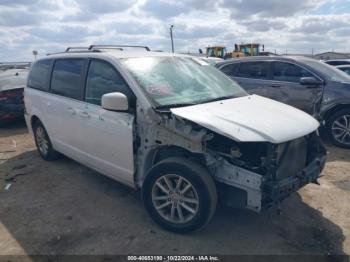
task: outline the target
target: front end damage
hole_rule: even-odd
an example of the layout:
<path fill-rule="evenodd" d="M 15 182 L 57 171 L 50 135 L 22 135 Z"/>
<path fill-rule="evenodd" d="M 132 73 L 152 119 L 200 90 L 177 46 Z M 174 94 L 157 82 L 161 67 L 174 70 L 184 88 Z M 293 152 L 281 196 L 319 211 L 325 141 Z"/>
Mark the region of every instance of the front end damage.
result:
<path fill-rule="evenodd" d="M 200 162 L 205 165 L 216 182 L 219 190 L 221 200 L 231 207 L 248 209 L 258 212 L 265 208 L 278 204 L 282 200 L 308 183 L 316 183 L 324 167 L 326 159 L 326 152 L 316 132 L 304 136 L 293 140 L 278 144 L 267 142 L 239 142 L 203 127 L 195 123 L 176 116 L 169 112 L 144 112 L 139 109 L 136 127 L 135 150 L 137 171 L 134 182 L 140 187 L 148 171 L 162 156 L 167 157 L 176 152 L 177 156 L 184 156 Z"/>
<path fill-rule="evenodd" d="M 210 152 L 207 156 L 209 165 L 216 180 L 221 183 L 221 197 L 229 206 L 237 208 L 246 208 L 258 212 L 273 205 L 278 205 L 282 200 L 308 183 L 317 183 L 317 179 L 320 175 L 324 167 L 326 160 L 326 151 L 321 142 L 316 132 L 294 140 L 279 144 L 273 144 L 265 142 L 260 142 L 238 143 L 227 138 L 218 136 L 207 143 L 207 148 Z"/>

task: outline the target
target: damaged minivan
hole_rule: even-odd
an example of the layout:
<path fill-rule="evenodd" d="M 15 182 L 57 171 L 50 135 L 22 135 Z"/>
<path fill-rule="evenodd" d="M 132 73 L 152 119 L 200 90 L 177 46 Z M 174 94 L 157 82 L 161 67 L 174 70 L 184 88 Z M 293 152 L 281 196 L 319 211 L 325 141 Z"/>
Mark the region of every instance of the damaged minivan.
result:
<path fill-rule="evenodd" d="M 85 49 L 68 49 L 64 52 L 50 55 L 35 62 L 31 69 L 25 93 L 25 116 L 28 128 L 34 136 L 38 151 L 43 159 L 50 161 L 57 159 L 61 154 L 140 191 L 147 211 L 154 221 L 164 228 L 173 232 L 184 233 L 203 228 L 213 216 L 218 200 L 229 207 L 247 209 L 258 212 L 272 206 L 278 206 L 282 200 L 308 183 L 316 183 L 325 165 L 326 153 L 320 141 L 317 130 L 320 123 L 306 113 L 284 104 L 256 95 L 248 95 L 238 84 L 204 61 L 190 56 L 148 51 L 148 47 L 116 46 L 91 46 Z"/>

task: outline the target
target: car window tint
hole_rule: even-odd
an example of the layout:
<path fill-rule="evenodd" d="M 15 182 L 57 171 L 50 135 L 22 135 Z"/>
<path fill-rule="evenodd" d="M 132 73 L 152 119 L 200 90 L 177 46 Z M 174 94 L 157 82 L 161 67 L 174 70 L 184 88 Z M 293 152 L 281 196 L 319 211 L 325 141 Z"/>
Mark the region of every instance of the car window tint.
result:
<path fill-rule="evenodd" d="M 268 62 L 243 62 L 245 63 L 241 63 L 237 75 L 239 77 L 251 78 L 258 79 L 267 79 L 268 77 L 269 67 L 270 63 Z"/>
<path fill-rule="evenodd" d="M 84 64 L 84 59 L 63 59 L 61 60 L 57 60 L 55 63 L 52 76 L 51 87 L 52 92 L 61 95 L 71 98 L 77 99 L 81 98 Z"/>
<path fill-rule="evenodd" d="M 221 71 L 227 75 L 232 76 L 234 75 L 236 70 L 239 65 L 239 63 L 234 63 L 226 65 L 219 69 L 221 70 Z"/>
<path fill-rule="evenodd" d="M 280 81 L 291 82 L 300 82 L 300 78 L 305 77 L 314 77 L 311 73 L 304 69 L 296 65 L 290 63 L 280 62 L 275 62 L 274 65 L 273 76 L 272 76 L 274 80 Z"/>
<path fill-rule="evenodd" d="M 115 92 L 120 92 L 124 94 L 129 98 L 132 96 L 131 91 L 119 73 L 112 66 L 107 63 L 99 61 L 92 61 L 90 65 L 87 79 L 85 99 L 87 102 L 98 105 L 101 105 L 101 100 L 103 95 L 108 93 Z"/>
<path fill-rule="evenodd" d="M 48 85 L 48 81 L 51 70 L 50 71 L 51 68 L 52 60 L 41 60 L 37 62 L 32 66 L 28 79 L 27 86 L 33 88 L 48 91 L 49 87 Z"/>

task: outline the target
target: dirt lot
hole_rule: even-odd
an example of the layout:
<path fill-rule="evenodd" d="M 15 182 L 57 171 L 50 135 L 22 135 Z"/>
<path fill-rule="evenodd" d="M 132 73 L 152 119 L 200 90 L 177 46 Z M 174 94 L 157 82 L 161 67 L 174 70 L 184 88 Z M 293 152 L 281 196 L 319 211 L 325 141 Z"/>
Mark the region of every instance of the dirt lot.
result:
<path fill-rule="evenodd" d="M 329 147 L 328 162 L 319 186 L 313 184 L 307 186 L 282 203 L 282 214 L 278 215 L 272 210 L 259 214 L 246 211 L 219 209 L 213 219 L 206 229 L 197 233 L 183 236 L 169 233 L 156 226 L 147 215 L 137 194 L 131 190 L 71 160 L 64 158 L 55 162 L 46 162 L 41 159 L 35 149 L 33 141 L 23 124 L 17 124 L 0 130 L 0 255 L 21 254 L 33 255 L 38 254 L 52 255 L 59 254 L 170 254 L 298 254 L 350 254 L 350 151 Z M 7 184 L 11 184 L 9 190 L 4 189 Z"/>

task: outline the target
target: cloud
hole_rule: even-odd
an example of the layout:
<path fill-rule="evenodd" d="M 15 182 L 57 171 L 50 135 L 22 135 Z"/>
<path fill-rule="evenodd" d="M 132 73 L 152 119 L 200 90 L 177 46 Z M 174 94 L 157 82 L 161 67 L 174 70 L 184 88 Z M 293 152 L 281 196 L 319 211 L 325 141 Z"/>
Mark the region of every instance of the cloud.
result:
<path fill-rule="evenodd" d="M 29 33 L 30 37 L 35 37 L 46 41 L 58 43 L 67 43 L 84 42 L 87 37 L 94 35 L 100 34 L 102 31 L 91 31 L 88 26 L 70 26 L 67 25 L 56 28 L 43 27 L 37 28 L 33 28 Z"/>
<path fill-rule="evenodd" d="M 0 0 L 0 6 L 8 6 L 25 5 L 31 5 L 35 3 L 37 3 L 41 0 Z"/>
<path fill-rule="evenodd" d="M 248 17 L 252 16 L 269 17 L 287 17 L 292 16 L 296 14 L 306 12 L 319 6 L 323 1 L 321 0 L 295 0 L 291 1 L 271 0 L 252 0 L 248 1 L 240 0 L 223 0 L 222 6 L 230 9 L 232 18 L 237 17 Z"/>
<path fill-rule="evenodd" d="M 250 29 L 253 32 L 257 31 L 258 32 L 266 32 L 270 30 L 281 30 L 287 27 L 287 26 L 286 22 L 282 20 L 268 19 L 265 18 L 263 19 L 247 20 L 240 23 Z"/>
<path fill-rule="evenodd" d="M 338 29 L 343 27 L 346 28 L 350 26 L 350 15 L 323 15 L 321 16 L 308 16 L 302 19 L 299 25 L 292 29 L 291 31 L 294 32 L 299 32 L 307 34 L 321 34 L 329 32 L 335 29 Z"/>
<path fill-rule="evenodd" d="M 316 53 L 334 49 L 338 51 L 350 52 L 348 45 L 350 30 L 350 0 L 252 0 L 248 1 L 236 0 L 132 0 L 0 0 L 0 35 L 2 42 L 6 47 L 0 54 L 0 60 L 32 60 L 32 49 L 38 49 L 40 54 L 64 50 L 67 45 L 87 46 L 91 44 L 128 44 L 147 45 L 154 49 L 170 50 L 169 25 L 174 24 L 174 32 L 175 50 L 179 52 L 196 51 L 210 45 L 226 45 L 228 50 L 232 50 L 235 43 L 248 42 L 258 42 L 265 45 L 265 49 L 274 52 L 293 52 L 298 53 L 309 52 L 313 48 Z"/>
<path fill-rule="evenodd" d="M 133 1 L 123 0 L 97 0 L 99 1 L 93 0 L 76 0 L 76 2 L 84 12 L 99 14 L 113 13 L 118 12 L 124 11 L 129 8 L 133 5 Z"/>

